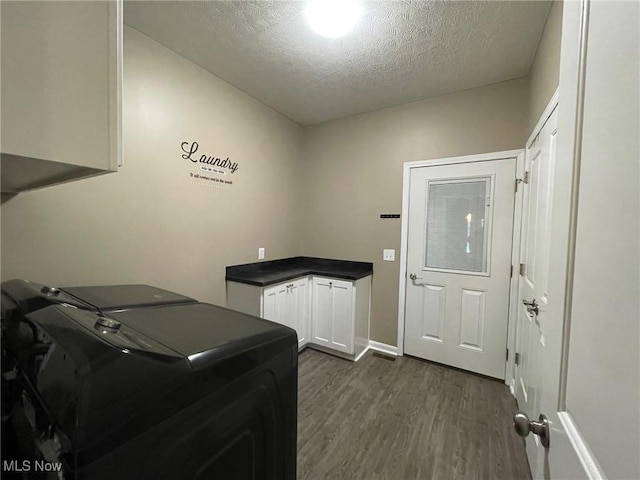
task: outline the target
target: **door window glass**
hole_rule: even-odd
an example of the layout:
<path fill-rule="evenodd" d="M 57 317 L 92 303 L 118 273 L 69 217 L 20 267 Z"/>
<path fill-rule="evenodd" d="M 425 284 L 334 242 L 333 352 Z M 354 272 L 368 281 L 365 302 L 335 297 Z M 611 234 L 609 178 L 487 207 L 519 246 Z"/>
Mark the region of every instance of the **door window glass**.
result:
<path fill-rule="evenodd" d="M 487 272 L 488 227 L 487 222 L 489 217 L 491 182 L 489 177 L 441 181 L 429 181 L 427 189 L 426 256 L 425 268 L 485 273 Z"/>

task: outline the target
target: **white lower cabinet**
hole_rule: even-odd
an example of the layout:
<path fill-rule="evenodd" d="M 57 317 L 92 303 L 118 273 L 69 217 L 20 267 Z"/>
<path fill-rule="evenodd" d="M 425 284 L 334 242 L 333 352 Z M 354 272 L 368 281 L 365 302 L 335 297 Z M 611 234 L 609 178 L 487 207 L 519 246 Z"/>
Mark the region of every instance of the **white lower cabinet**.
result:
<path fill-rule="evenodd" d="M 323 346 L 349 354 L 353 354 L 355 334 L 353 326 L 354 298 L 353 282 L 320 277 L 313 277 L 312 282 L 312 342 L 318 345 Z"/>
<path fill-rule="evenodd" d="M 311 280 L 311 333 L 310 344 L 320 349 L 339 354 L 353 360 L 357 360 L 368 347 L 369 339 L 370 297 L 371 275 L 354 281 L 336 279 L 331 277 L 315 276 Z"/>
<path fill-rule="evenodd" d="M 354 281 L 318 276 L 300 278 L 277 284 L 264 287 L 250 285 L 227 280 L 227 307 L 254 315 L 288 326 L 297 332 L 299 348 L 307 345 L 354 360 L 358 358 L 368 347 L 369 337 L 369 317 L 371 276 Z"/>
<path fill-rule="evenodd" d="M 299 347 L 301 347 L 308 343 L 308 337 L 309 325 L 308 278 L 302 278 L 280 284 L 263 288 L 261 306 L 261 317 L 287 326 L 297 331 Z"/>

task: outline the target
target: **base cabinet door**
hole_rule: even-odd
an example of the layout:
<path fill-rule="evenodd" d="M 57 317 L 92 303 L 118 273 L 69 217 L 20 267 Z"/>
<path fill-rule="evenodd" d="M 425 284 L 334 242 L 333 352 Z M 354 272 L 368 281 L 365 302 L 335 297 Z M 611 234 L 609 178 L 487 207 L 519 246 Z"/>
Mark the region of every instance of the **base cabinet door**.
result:
<path fill-rule="evenodd" d="M 309 283 L 308 278 L 295 280 L 290 288 L 291 307 L 292 315 L 292 320 L 298 335 L 298 341 L 299 347 L 306 345 L 309 341 L 310 320 L 309 303 Z"/>
<path fill-rule="evenodd" d="M 354 316 L 353 283 L 345 281 L 315 276 L 312 280 L 313 289 L 312 294 L 313 303 L 312 310 L 312 338 L 310 342 L 349 354 L 354 354 Z"/>
<path fill-rule="evenodd" d="M 333 301 L 331 287 L 328 279 L 316 277 L 312 279 L 312 311 L 311 313 L 312 319 L 311 323 L 312 327 L 312 343 L 329 347 L 331 347 L 332 329 L 332 305 Z"/>
<path fill-rule="evenodd" d="M 264 288 L 263 293 L 261 317 L 276 322 L 296 330 L 298 338 L 299 348 L 308 342 L 308 324 L 309 320 L 308 303 L 308 279 L 305 278 Z"/>
<path fill-rule="evenodd" d="M 263 292 L 263 301 L 262 306 L 261 317 L 278 323 L 282 323 L 279 321 L 278 308 L 278 298 L 280 289 L 280 285 L 273 287 L 265 288 Z"/>

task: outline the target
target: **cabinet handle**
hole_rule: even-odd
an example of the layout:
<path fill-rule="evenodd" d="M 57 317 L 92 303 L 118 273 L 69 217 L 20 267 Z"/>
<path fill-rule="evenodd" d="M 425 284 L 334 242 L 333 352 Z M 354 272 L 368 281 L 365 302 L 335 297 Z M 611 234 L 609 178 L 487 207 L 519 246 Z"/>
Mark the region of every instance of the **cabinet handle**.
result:
<path fill-rule="evenodd" d="M 331 282 L 329 282 L 329 287 L 332 288 L 333 283 Z"/>

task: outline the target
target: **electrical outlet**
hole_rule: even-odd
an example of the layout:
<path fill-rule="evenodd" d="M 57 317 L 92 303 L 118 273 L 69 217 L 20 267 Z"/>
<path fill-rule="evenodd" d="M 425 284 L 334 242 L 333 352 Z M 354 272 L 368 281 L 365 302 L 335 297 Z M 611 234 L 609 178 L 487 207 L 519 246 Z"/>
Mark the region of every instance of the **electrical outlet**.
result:
<path fill-rule="evenodd" d="M 258 259 L 261 260 L 265 258 L 265 249 L 264 247 L 260 247 L 258 250 Z"/>
<path fill-rule="evenodd" d="M 395 250 L 393 249 L 383 249 L 383 260 L 386 261 L 395 261 Z"/>

